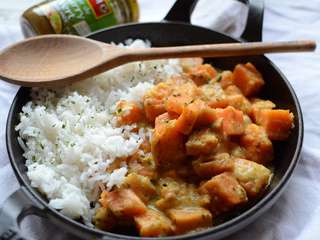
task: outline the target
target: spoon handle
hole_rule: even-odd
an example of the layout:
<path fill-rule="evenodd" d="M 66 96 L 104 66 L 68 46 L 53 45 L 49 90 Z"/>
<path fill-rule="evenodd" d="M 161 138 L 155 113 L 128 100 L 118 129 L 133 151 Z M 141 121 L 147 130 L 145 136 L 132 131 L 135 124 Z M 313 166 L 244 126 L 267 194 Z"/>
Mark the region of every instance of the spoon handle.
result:
<path fill-rule="evenodd" d="M 261 55 L 267 53 L 295 52 L 312 51 L 317 47 L 315 41 L 309 40 L 302 40 L 300 41 L 274 42 L 262 42 L 240 43 L 213 44 L 197 45 L 184 46 L 172 47 L 160 47 L 141 49 L 132 49 L 132 52 L 128 51 L 126 55 L 130 61 L 137 60 L 146 60 L 166 58 L 173 58 L 196 57 L 227 57 L 234 56 L 257 55 Z"/>

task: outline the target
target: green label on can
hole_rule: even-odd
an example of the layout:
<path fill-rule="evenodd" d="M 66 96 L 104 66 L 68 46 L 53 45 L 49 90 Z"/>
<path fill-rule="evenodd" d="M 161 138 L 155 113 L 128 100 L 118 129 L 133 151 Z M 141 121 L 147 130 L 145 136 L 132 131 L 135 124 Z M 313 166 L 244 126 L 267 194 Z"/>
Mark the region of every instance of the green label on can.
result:
<path fill-rule="evenodd" d="M 117 7 L 115 2 L 107 0 L 55 0 L 39 7 L 36 11 L 41 11 L 41 13 L 47 17 L 55 33 L 83 35 L 86 35 L 92 32 L 114 25 L 124 22 L 123 16 L 114 11 Z"/>

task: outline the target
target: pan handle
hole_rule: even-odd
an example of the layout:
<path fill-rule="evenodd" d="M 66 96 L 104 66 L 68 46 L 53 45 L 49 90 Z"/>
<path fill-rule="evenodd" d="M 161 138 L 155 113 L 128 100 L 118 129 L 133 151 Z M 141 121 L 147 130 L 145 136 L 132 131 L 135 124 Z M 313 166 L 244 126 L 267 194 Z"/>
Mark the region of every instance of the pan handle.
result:
<path fill-rule="evenodd" d="M 248 5 L 249 10 L 248 11 L 248 15 L 246 25 L 244 30 L 240 38 L 245 41 L 252 42 L 258 42 L 262 41 L 263 18 L 264 12 L 264 1 L 262 0 L 238 0 Z"/>
<path fill-rule="evenodd" d="M 168 21 L 172 21 L 190 23 L 191 21 L 191 16 L 194 9 L 198 1 L 199 0 L 176 0 L 174 4 L 169 11 L 163 20 Z"/>
<path fill-rule="evenodd" d="M 258 41 L 262 41 L 262 30 L 263 22 L 264 4 L 264 0 L 237 0 L 247 5 L 249 9 L 248 11 L 248 15 L 247 19 L 246 26 L 241 36 L 241 40 L 252 42 Z M 177 0 L 173 6 L 166 15 L 164 19 L 166 21 L 174 21 L 190 23 L 192 13 L 198 1 L 199 0 Z"/>
<path fill-rule="evenodd" d="M 40 211 L 44 209 L 44 207 L 39 205 L 34 203 L 36 202 L 31 200 L 34 198 L 31 195 L 26 189 L 25 187 L 21 187 L 8 197 L 3 204 L 0 209 L 0 240 L 27 240 L 27 238 L 23 237 L 20 231 L 19 226 L 22 220 L 25 216 L 37 213 L 37 215 L 41 215 Z"/>

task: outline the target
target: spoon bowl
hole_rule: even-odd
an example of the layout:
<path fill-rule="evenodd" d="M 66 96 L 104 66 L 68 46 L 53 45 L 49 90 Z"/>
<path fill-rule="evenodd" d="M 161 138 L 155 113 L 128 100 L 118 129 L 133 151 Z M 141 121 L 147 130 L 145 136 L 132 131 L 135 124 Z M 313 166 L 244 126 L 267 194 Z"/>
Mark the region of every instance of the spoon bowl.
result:
<path fill-rule="evenodd" d="M 258 55 L 266 53 L 301 51 L 313 51 L 316 45 L 314 41 L 296 41 L 286 42 L 264 43 L 259 42 L 253 43 L 238 43 L 197 45 L 174 47 L 152 48 L 125 48 L 92 40 L 86 38 L 68 35 L 46 35 L 25 40 L 3 50 L 0 54 L 0 78 L 12 83 L 25 86 L 53 86 L 62 85 L 88 78 L 110 69 L 129 62 L 140 60 L 146 60 L 166 58 L 197 57 L 220 57 L 250 55 Z"/>
<path fill-rule="evenodd" d="M 26 86 L 33 86 L 38 83 L 42 85 L 51 84 L 55 84 L 62 79 L 67 79 L 72 82 L 83 79 L 89 74 L 91 69 L 100 64 L 106 59 L 105 54 L 111 58 L 115 58 L 117 54 L 121 49 L 115 46 L 98 42 L 84 38 L 71 36 L 55 36 L 53 37 L 48 35 L 29 39 L 5 49 L 0 56 L 0 66 L 1 78 L 12 82 L 18 84 Z"/>

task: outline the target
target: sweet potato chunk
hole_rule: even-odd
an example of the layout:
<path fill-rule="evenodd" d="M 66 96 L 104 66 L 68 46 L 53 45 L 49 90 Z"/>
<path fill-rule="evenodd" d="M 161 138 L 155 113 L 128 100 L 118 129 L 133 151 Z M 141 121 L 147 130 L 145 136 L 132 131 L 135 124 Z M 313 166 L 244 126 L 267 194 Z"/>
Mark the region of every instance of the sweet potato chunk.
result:
<path fill-rule="evenodd" d="M 227 106 L 228 106 L 228 102 L 226 100 L 226 95 L 224 91 L 219 83 L 210 83 L 202 86 L 200 88 L 202 92 L 202 94 L 201 99 L 208 104 L 208 106 L 212 107 L 213 108 L 223 108 Z"/>
<path fill-rule="evenodd" d="M 144 176 L 134 173 L 130 173 L 126 178 L 124 182 L 126 184 L 137 194 L 137 196 L 145 202 L 146 202 L 152 197 L 156 194 L 156 190 L 155 186 L 151 183 L 150 179 Z"/>
<path fill-rule="evenodd" d="M 156 118 L 155 124 L 155 128 L 152 136 L 151 143 L 151 150 L 157 164 L 162 167 L 167 167 L 182 161 L 185 157 L 185 153 L 184 138 L 182 134 L 177 130 L 176 123 L 176 119 L 171 119 L 168 113 L 164 113 Z"/>
<path fill-rule="evenodd" d="M 156 179 L 158 175 L 157 170 L 156 172 L 156 167 L 154 162 L 142 162 L 142 163 L 135 161 L 130 161 L 128 164 L 129 168 L 131 172 L 135 172 L 140 175 L 147 177 L 151 179 Z"/>
<path fill-rule="evenodd" d="M 291 114 L 289 110 L 283 110 L 279 109 L 279 110 L 262 109 L 260 110 L 254 111 L 254 118 L 256 123 L 260 125 L 265 129 L 267 133 L 269 138 L 272 140 L 286 140 L 288 137 L 293 126 L 293 121 L 294 117 L 292 113 Z"/>
<path fill-rule="evenodd" d="M 223 89 L 225 89 L 230 86 L 234 84 L 234 77 L 232 72 L 230 71 L 223 71 L 221 74 L 221 78 L 220 83 Z"/>
<path fill-rule="evenodd" d="M 242 159 L 238 158 L 240 159 L 235 159 L 234 168 L 233 173 L 242 186 L 246 191 L 248 196 L 251 197 L 255 197 L 257 196 L 264 191 L 264 190 L 268 185 L 272 176 L 272 174 L 270 170 L 262 165 L 248 160 Z"/>
<path fill-rule="evenodd" d="M 202 157 L 201 157 L 197 160 L 193 162 L 193 167 L 196 173 L 201 177 L 211 177 L 219 174 L 225 172 L 234 170 L 233 169 L 234 161 L 232 160 L 230 155 L 227 153 L 221 153 L 216 155 L 208 157 L 209 158 Z M 202 160 L 205 158 L 206 162 Z"/>
<path fill-rule="evenodd" d="M 102 207 L 107 208 L 109 208 L 107 200 L 108 194 L 110 192 L 106 191 L 103 191 L 100 196 L 99 203 L 100 203 Z"/>
<path fill-rule="evenodd" d="M 257 98 L 253 98 L 252 100 L 251 98 L 252 108 L 255 109 L 272 109 L 276 107 L 276 106 L 273 102 L 269 100 L 265 100 Z"/>
<path fill-rule="evenodd" d="M 166 83 L 159 83 L 145 94 L 143 98 L 144 108 L 146 116 L 147 119 L 151 122 L 153 122 L 157 116 L 161 115 L 162 113 L 166 112 L 165 106 L 165 102 L 168 96 L 171 94 L 172 90 L 170 86 Z"/>
<path fill-rule="evenodd" d="M 208 205 L 209 201 L 208 196 L 204 194 L 199 194 L 198 190 L 194 184 L 187 184 L 186 182 L 177 179 L 177 176 L 170 177 L 164 177 L 160 179 L 159 184 L 159 192 L 160 198 L 155 202 L 156 207 L 162 210 L 166 210 L 172 208 L 178 208 L 182 206 L 192 206 L 197 207 L 201 206 L 202 207 Z"/>
<path fill-rule="evenodd" d="M 199 86 L 205 84 L 217 75 L 217 71 L 209 64 L 204 64 L 200 65 L 186 69 L 186 72 L 193 81 Z"/>
<path fill-rule="evenodd" d="M 250 100 L 251 104 L 251 112 L 249 114 L 251 118 L 255 121 L 255 116 L 258 115 L 260 110 L 265 109 L 272 109 L 276 107 L 276 106 L 273 102 L 269 100 L 265 100 L 257 98 L 253 98 Z"/>
<path fill-rule="evenodd" d="M 241 136 L 240 141 L 241 146 L 245 148 L 246 150 L 246 158 L 250 160 L 258 163 L 265 164 L 273 160 L 273 148 L 272 143 L 268 137 L 264 128 L 255 124 L 249 124 L 246 128 L 244 134 Z"/>
<path fill-rule="evenodd" d="M 241 158 L 245 158 L 246 156 L 246 149 L 241 146 L 240 146 L 236 143 L 231 143 L 229 146 L 230 155 L 234 158 L 235 157 Z"/>
<path fill-rule="evenodd" d="M 184 107 L 195 101 L 199 96 L 201 94 L 201 90 L 192 82 L 185 82 L 185 83 L 173 86 L 171 87 L 173 88 L 172 93 L 168 98 L 167 102 L 166 103 L 166 110 L 170 113 L 175 113 L 179 115 L 183 112 Z"/>
<path fill-rule="evenodd" d="M 107 205 L 115 216 L 122 217 L 133 217 L 140 214 L 144 213 L 146 211 L 146 207 L 145 205 L 141 200 L 132 190 L 128 189 L 118 189 L 110 192 L 104 191 L 101 195 L 101 199 L 99 200 L 102 205 L 103 206 Z"/>
<path fill-rule="evenodd" d="M 213 177 L 208 181 L 203 184 L 200 188 L 200 192 L 207 193 L 211 196 L 212 212 L 216 214 L 227 211 L 237 206 L 247 202 L 247 196 L 245 191 L 243 187 L 239 183 L 235 177 L 230 173 L 226 172 Z"/>
<path fill-rule="evenodd" d="M 227 96 L 225 101 L 227 102 L 227 106 L 231 106 L 247 114 L 250 114 L 252 110 L 251 109 L 251 104 L 247 98 L 241 94 L 232 94 L 234 95 L 229 95 Z"/>
<path fill-rule="evenodd" d="M 166 108 L 167 112 L 179 115 L 183 112 L 184 107 L 188 104 L 194 100 L 189 96 L 173 95 L 172 95 L 170 96 L 169 96 L 167 101 L 166 102 Z"/>
<path fill-rule="evenodd" d="M 125 124 L 131 124 L 136 123 L 142 120 L 143 118 L 143 111 L 137 104 L 133 102 L 129 102 L 124 100 L 120 100 L 122 101 L 117 102 L 116 107 L 116 114 L 118 119 L 118 123 L 122 125 Z"/>
<path fill-rule="evenodd" d="M 237 64 L 233 72 L 234 76 L 234 83 L 241 89 L 242 93 L 246 96 L 252 96 L 258 93 L 264 84 L 264 81 L 261 75 L 255 67 L 250 63 L 245 63 L 247 64 Z"/>
<path fill-rule="evenodd" d="M 210 212 L 210 211 L 200 207 L 184 207 L 186 208 L 172 209 L 168 210 L 168 215 L 172 221 L 175 225 L 175 233 L 178 234 L 189 232 L 189 231 L 204 228 L 211 226 L 212 226 L 212 216 Z"/>
<path fill-rule="evenodd" d="M 219 117 L 222 117 L 223 121 L 222 123 L 222 127 L 223 133 L 227 136 L 231 135 L 231 136 L 244 134 L 243 133 L 244 131 L 244 122 L 243 113 L 240 111 L 235 109 L 234 107 L 228 106 L 228 107 L 224 109 L 219 113 L 218 114 Z"/>
<path fill-rule="evenodd" d="M 146 99 L 144 102 L 144 106 L 146 117 L 147 118 L 149 122 L 153 122 L 157 116 L 158 116 L 165 112 L 165 109 L 163 101 L 159 99 Z"/>
<path fill-rule="evenodd" d="M 208 129 L 201 129 L 203 130 L 196 131 L 192 133 L 189 137 L 187 142 L 186 143 L 186 151 L 188 155 L 197 155 L 208 154 L 214 150 L 218 143 L 218 139 L 214 133 Z"/>
<path fill-rule="evenodd" d="M 93 221 L 96 227 L 103 230 L 110 230 L 116 224 L 116 220 L 109 208 L 101 207 L 97 209 L 95 215 L 93 219 Z"/>
<path fill-rule="evenodd" d="M 230 85 L 224 89 L 225 93 L 230 96 L 231 95 L 242 95 L 242 93 L 240 89 L 235 85 Z"/>
<path fill-rule="evenodd" d="M 134 217 L 135 222 L 138 230 L 140 234 L 140 236 L 145 237 L 155 237 L 166 236 L 172 234 L 173 230 L 173 225 L 169 218 L 167 218 L 164 214 L 159 211 L 152 209 L 149 208 L 146 212 L 140 215 Z"/>
<path fill-rule="evenodd" d="M 204 106 L 204 109 L 203 107 L 202 111 L 198 117 L 198 118 L 195 124 L 196 127 L 202 126 L 206 126 L 209 125 L 214 122 L 217 118 L 216 109 L 210 108 L 212 107 Z"/>
<path fill-rule="evenodd" d="M 186 135 L 190 134 L 198 118 L 202 112 L 204 108 L 204 103 L 200 100 L 195 100 L 195 101 L 191 103 L 184 107 L 182 112 L 178 119 L 176 121 L 176 127 L 178 131 Z"/>

